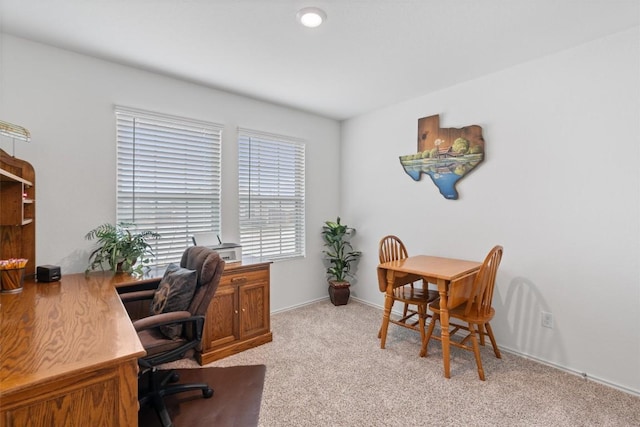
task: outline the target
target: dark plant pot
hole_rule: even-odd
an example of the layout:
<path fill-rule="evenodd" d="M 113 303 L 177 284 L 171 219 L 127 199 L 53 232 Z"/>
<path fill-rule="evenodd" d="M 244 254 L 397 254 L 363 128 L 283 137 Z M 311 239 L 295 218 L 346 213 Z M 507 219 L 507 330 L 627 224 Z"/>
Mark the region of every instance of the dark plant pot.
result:
<path fill-rule="evenodd" d="M 119 262 L 116 265 L 116 274 L 120 274 L 124 273 L 124 269 L 123 268 L 125 262 L 124 260 Z M 136 264 L 137 260 L 131 264 L 131 268 L 132 267 Z"/>
<path fill-rule="evenodd" d="M 117 263 L 116 268 L 116 273 L 119 274 L 123 273 L 123 265 L 124 261 Z"/>
<path fill-rule="evenodd" d="M 350 284 L 347 282 L 334 282 L 330 281 L 328 290 L 331 302 L 336 306 L 343 305 L 347 305 L 350 295 Z"/>

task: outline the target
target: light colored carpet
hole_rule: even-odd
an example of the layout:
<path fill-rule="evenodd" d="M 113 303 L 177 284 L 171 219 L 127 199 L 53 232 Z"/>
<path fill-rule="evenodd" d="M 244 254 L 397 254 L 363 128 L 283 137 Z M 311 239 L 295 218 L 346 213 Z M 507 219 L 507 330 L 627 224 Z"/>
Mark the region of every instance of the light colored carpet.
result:
<path fill-rule="evenodd" d="M 451 349 L 451 379 L 443 378 L 440 342 L 430 342 L 428 358 L 419 358 L 420 342 L 419 333 L 393 325 L 389 326 L 386 349 L 380 349 L 377 334 L 382 318 L 382 310 L 351 300 L 347 305 L 337 307 L 325 300 L 292 310 L 272 315 L 271 320 L 274 341 L 212 363 L 207 366 L 225 366 L 263 364 L 267 366 L 259 424 L 264 427 L 307 426 L 603 426 L 640 426 L 640 398 L 614 389 L 505 352 L 500 360 L 494 357 L 490 344 L 482 349 L 482 359 L 487 381 L 479 381 L 473 353 L 455 348 Z M 181 361 L 176 367 L 198 367 L 196 361 Z"/>

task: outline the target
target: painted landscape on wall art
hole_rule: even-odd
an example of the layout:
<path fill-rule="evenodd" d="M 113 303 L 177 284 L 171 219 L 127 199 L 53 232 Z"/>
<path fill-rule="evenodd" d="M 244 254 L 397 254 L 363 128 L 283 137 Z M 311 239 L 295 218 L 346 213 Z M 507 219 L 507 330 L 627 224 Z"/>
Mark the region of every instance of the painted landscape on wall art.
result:
<path fill-rule="evenodd" d="M 417 153 L 400 156 L 400 161 L 406 173 L 416 181 L 420 180 L 423 174 L 428 174 L 444 198 L 453 200 L 458 199 L 458 193 L 455 187 L 458 181 L 476 167 L 484 160 L 485 144 L 481 127 L 477 125 L 471 125 L 460 128 L 439 128 L 439 115 L 435 115 L 418 119 L 418 128 Z"/>

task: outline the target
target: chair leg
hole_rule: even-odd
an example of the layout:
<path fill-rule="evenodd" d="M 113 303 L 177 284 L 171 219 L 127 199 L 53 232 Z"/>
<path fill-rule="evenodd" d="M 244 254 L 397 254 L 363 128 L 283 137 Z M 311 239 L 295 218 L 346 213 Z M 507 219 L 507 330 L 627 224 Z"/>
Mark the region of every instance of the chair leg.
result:
<path fill-rule="evenodd" d="M 384 317 L 381 325 L 379 329 L 378 335 L 378 339 L 381 339 L 382 337 L 382 331 L 384 323 Z M 392 311 L 395 300 L 391 300 L 391 305 L 389 309 L 389 316 L 391 316 L 391 311 Z M 383 347 L 380 348 L 384 348 L 384 345 Z"/>
<path fill-rule="evenodd" d="M 501 355 L 496 343 L 496 341 L 493 332 L 489 323 L 486 323 L 486 329 L 492 344 L 496 357 L 500 359 Z"/>
<path fill-rule="evenodd" d="M 213 396 L 214 390 L 209 387 L 207 383 L 196 383 L 192 384 L 180 384 L 172 386 L 169 386 L 163 390 L 163 396 L 167 396 L 188 391 L 199 390 L 201 391 L 204 398 L 209 398 Z"/>
<path fill-rule="evenodd" d="M 427 355 L 427 351 L 428 343 L 434 330 L 436 321 L 440 318 L 438 314 L 434 314 L 429 325 L 425 338 L 423 339 L 421 353 L 420 352 L 421 357 L 426 357 Z"/>
<path fill-rule="evenodd" d="M 478 338 L 476 335 L 477 332 L 474 324 L 469 323 L 469 327 L 470 335 L 472 341 L 474 354 L 475 356 L 478 372 L 480 380 L 484 381 L 485 377 L 483 369 L 481 360 L 480 353 Z"/>
<path fill-rule="evenodd" d="M 164 403 L 161 395 L 155 395 L 153 399 L 153 406 L 158 417 L 161 423 L 162 427 L 173 427 L 173 424 L 168 412 L 167 408 Z"/>
<path fill-rule="evenodd" d="M 484 326 L 483 324 L 479 324 L 478 327 L 478 332 L 480 339 L 480 345 L 484 346 L 485 345 L 485 341 L 484 337 L 485 335 Z"/>
<path fill-rule="evenodd" d="M 403 318 L 406 318 L 409 306 L 409 304 L 407 303 L 404 304 L 403 313 Z"/>
<path fill-rule="evenodd" d="M 418 311 L 419 321 L 419 326 L 421 338 L 421 343 L 424 343 L 426 338 L 425 331 L 426 308 L 426 304 L 421 304 L 417 306 Z M 423 346 L 421 346 L 420 357 L 424 357 L 425 356 L 424 352 L 426 352 L 426 348 Z"/>

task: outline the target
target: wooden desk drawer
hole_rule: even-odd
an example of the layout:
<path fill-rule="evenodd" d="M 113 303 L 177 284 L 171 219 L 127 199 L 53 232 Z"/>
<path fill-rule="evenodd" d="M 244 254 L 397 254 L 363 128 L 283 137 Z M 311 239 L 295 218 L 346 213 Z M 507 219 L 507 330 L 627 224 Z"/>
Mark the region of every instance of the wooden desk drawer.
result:
<path fill-rule="evenodd" d="M 263 269 L 261 270 L 246 271 L 240 270 L 235 270 L 229 273 L 225 272 L 222 277 L 219 286 L 239 285 L 247 283 L 254 283 L 260 281 L 269 281 L 269 269 Z"/>

